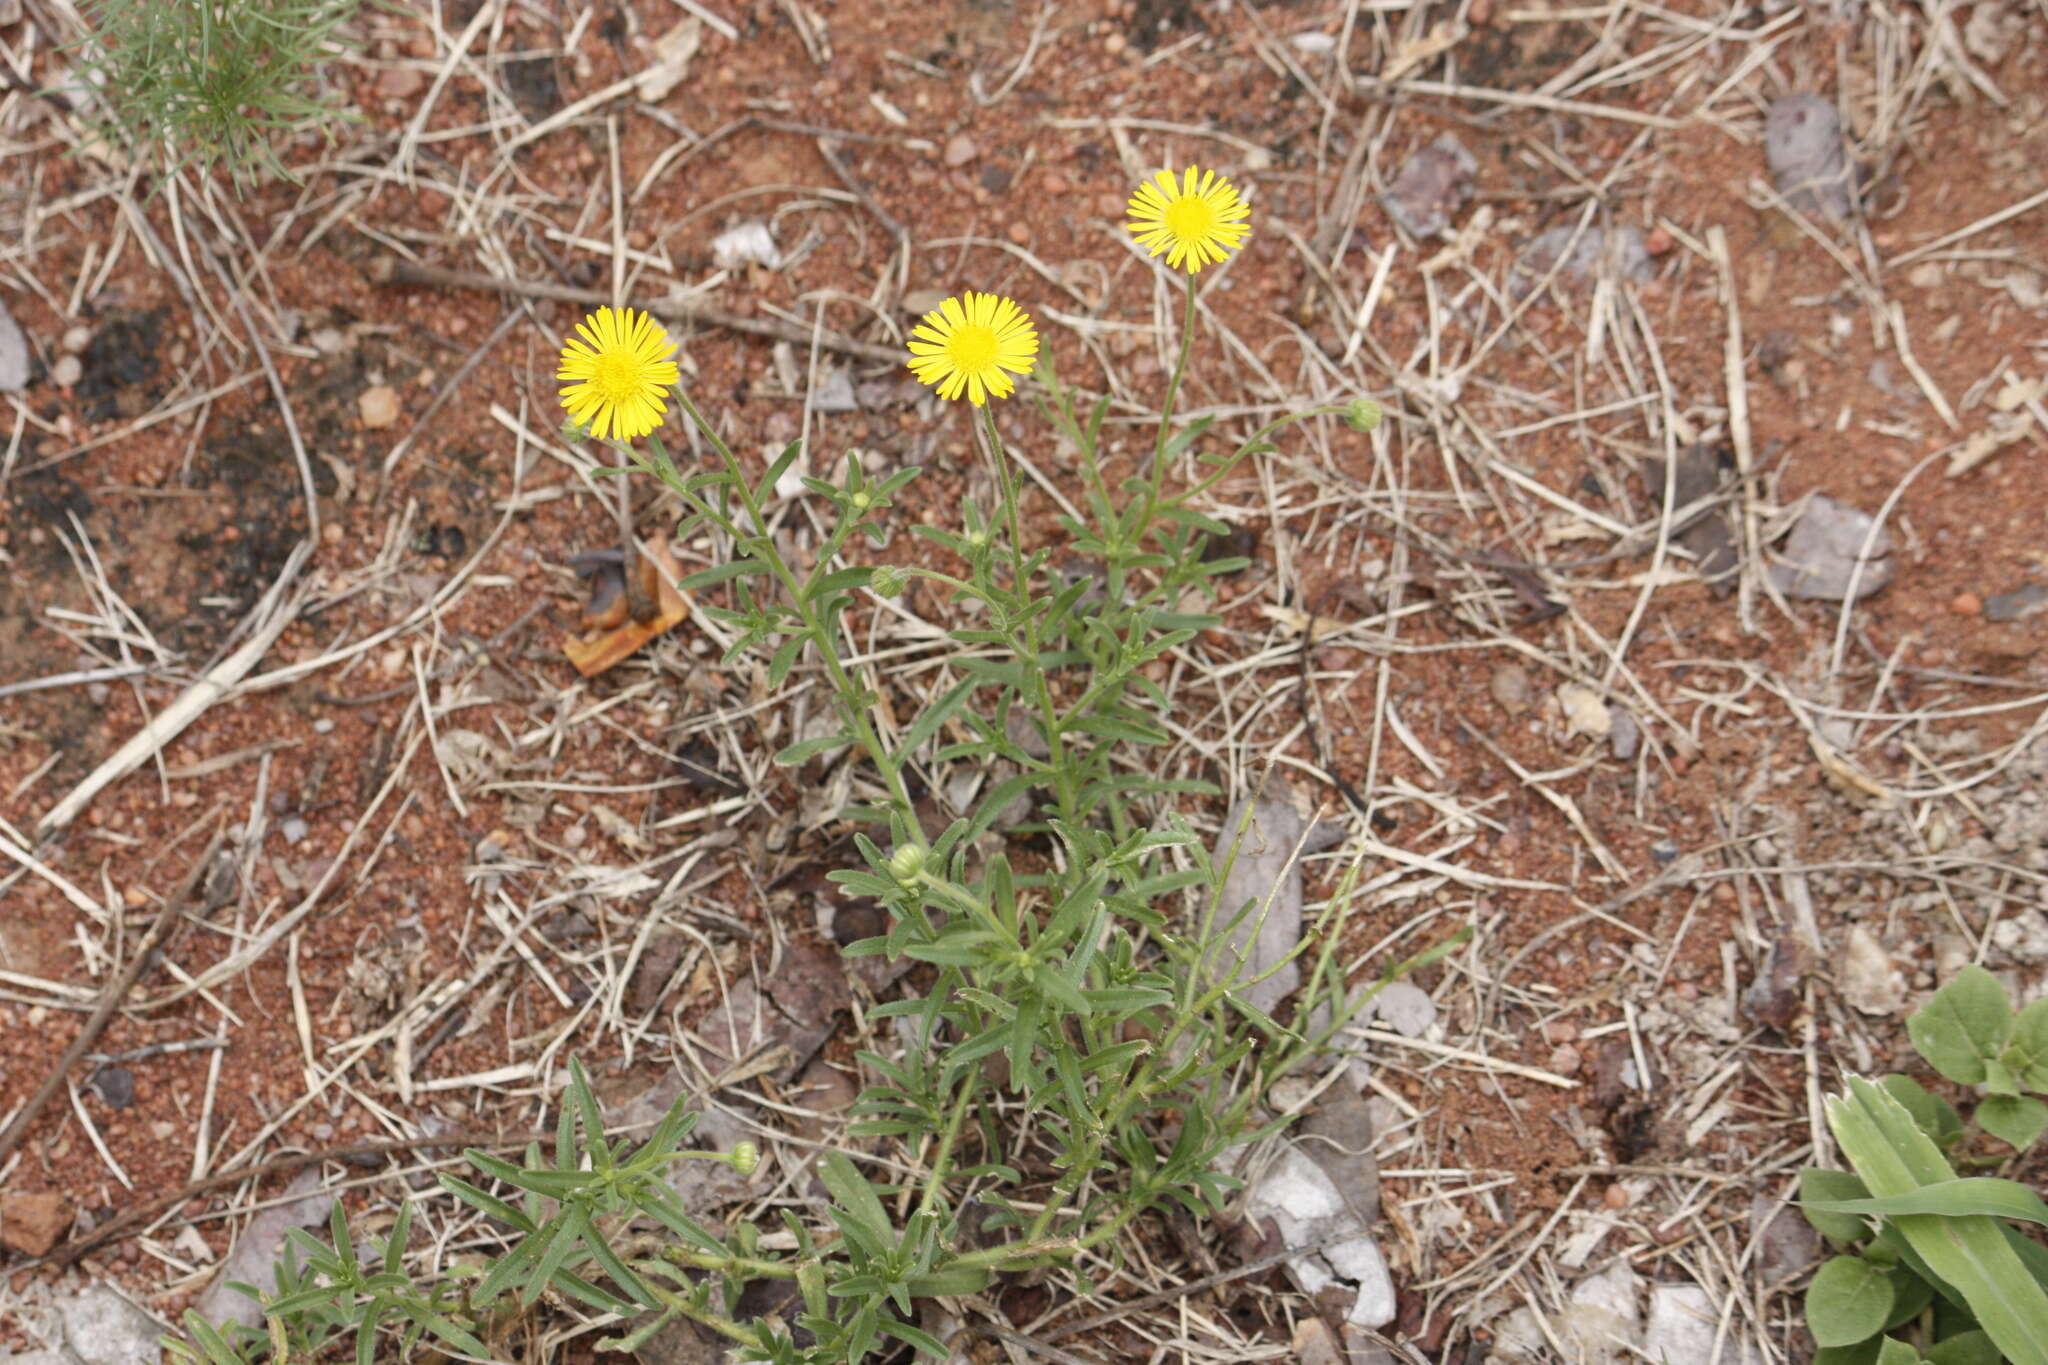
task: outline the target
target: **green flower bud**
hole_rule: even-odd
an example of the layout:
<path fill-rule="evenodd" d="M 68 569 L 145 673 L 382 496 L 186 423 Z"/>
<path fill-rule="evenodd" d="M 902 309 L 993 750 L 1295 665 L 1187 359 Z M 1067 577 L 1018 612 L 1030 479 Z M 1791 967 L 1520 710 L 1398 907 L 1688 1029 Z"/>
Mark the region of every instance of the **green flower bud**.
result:
<path fill-rule="evenodd" d="M 868 585 L 872 592 L 883 598 L 893 598 L 902 594 L 907 586 L 908 577 L 902 570 L 892 566 L 882 566 L 874 570 Z"/>
<path fill-rule="evenodd" d="M 922 847 L 913 844 L 900 847 L 894 852 L 889 861 L 889 873 L 900 885 L 907 888 L 914 886 L 925 865 L 926 853 Z"/>
<path fill-rule="evenodd" d="M 586 443 L 593 434 L 592 428 L 573 419 L 565 419 L 560 429 L 560 437 L 566 444 L 579 445 Z"/>
<path fill-rule="evenodd" d="M 1379 427 L 1383 419 L 1383 410 L 1380 404 L 1368 398 L 1359 398 L 1352 401 L 1346 409 L 1345 421 L 1356 431 L 1369 433 Z"/>
<path fill-rule="evenodd" d="M 742 1177 L 750 1177 L 758 1167 L 760 1162 L 760 1152 L 758 1146 L 750 1141 L 742 1141 L 736 1145 L 729 1158 L 733 1167 Z"/>

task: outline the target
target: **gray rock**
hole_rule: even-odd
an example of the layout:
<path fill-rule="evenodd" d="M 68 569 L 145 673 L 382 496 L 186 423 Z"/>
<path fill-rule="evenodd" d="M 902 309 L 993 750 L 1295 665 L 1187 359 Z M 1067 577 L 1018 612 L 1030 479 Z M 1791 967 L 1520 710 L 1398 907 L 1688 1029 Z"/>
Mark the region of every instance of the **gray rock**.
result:
<path fill-rule="evenodd" d="M 1879 527 L 1872 536 L 1873 517 L 1817 493 L 1795 525 L 1778 560 L 1766 566 L 1771 582 L 1788 597 L 1840 602 L 1851 592 L 1852 582 L 1858 600 L 1886 587 L 1893 575 L 1891 535 Z M 1856 570 L 1859 558 L 1864 557 L 1866 538 L 1870 545 L 1859 575 Z"/>
<path fill-rule="evenodd" d="M 1272 1218 L 1287 1249 L 1315 1246 L 1334 1238 L 1341 1239 L 1319 1252 L 1295 1257 L 1286 1263 L 1291 1277 L 1303 1292 L 1312 1296 L 1333 1285 L 1347 1285 L 1356 1291 L 1345 1321 L 1364 1327 L 1376 1328 L 1392 1320 L 1396 1311 L 1394 1288 L 1386 1260 L 1335 1182 L 1316 1162 L 1289 1143 L 1251 1187 L 1246 1215 L 1256 1222 Z"/>
<path fill-rule="evenodd" d="M 19 392 L 27 386 L 31 375 L 31 359 L 26 337 L 6 306 L 4 300 L 0 300 L 0 392 Z"/>
<path fill-rule="evenodd" d="M 1652 263 L 1642 231 L 1629 225 L 1607 230 L 1593 225 L 1580 230 L 1575 224 L 1549 229 L 1528 242 L 1515 266 L 1520 275 L 1519 290 L 1525 294 L 1556 269 L 1558 278 L 1576 283 L 1607 272 L 1625 283 L 1640 283 L 1650 279 Z"/>
<path fill-rule="evenodd" d="M 823 372 L 808 396 L 808 406 L 813 412 L 828 413 L 843 413 L 858 410 L 859 405 L 850 376 L 844 368 L 832 368 Z"/>
<path fill-rule="evenodd" d="M 233 1320 L 255 1330 L 265 1321 L 258 1303 L 229 1286 L 234 1281 L 275 1293 L 276 1267 L 282 1257 L 289 1228 L 313 1228 L 326 1222 L 335 1200 L 325 1189 L 318 1167 L 303 1170 L 286 1188 L 286 1201 L 258 1211 L 235 1242 L 221 1268 L 197 1306 L 199 1313 L 217 1326 Z"/>
<path fill-rule="evenodd" d="M 1406 1037 L 1414 1038 L 1423 1036 L 1436 1021 L 1437 1009 L 1428 994 L 1408 981 L 1396 981 L 1385 985 L 1373 999 L 1373 1012 L 1391 1028 Z"/>
<path fill-rule="evenodd" d="M 1722 1315 L 1705 1289 L 1693 1284 L 1659 1284 L 1650 1289 L 1648 1317 L 1643 1340 L 1643 1355 L 1650 1361 L 1677 1365 L 1681 1362 L 1709 1362 L 1717 1359 L 1725 1365 L 1754 1365 L 1761 1358 L 1732 1325 L 1724 1334 L 1721 1325 Z"/>
<path fill-rule="evenodd" d="M 1774 185 L 1792 208 L 1810 216 L 1832 221 L 1852 216 L 1857 206 L 1852 173 L 1842 132 L 1840 115 L 1831 101 L 1811 93 L 1796 93 L 1773 102 L 1766 116 L 1765 143 L 1766 159 Z"/>
<path fill-rule="evenodd" d="M 1299 942 L 1302 929 L 1303 888 L 1296 853 L 1316 852 L 1342 838 L 1342 826 L 1325 822 L 1312 828 L 1292 803 L 1287 785 L 1275 776 L 1262 793 L 1239 800 L 1226 819 L 1213 855 L 1218 863 L 1231 859 L 1217 906 L 1216 925 L 1226 925 L 1248 906 L 1252 907 L 1230 932 L 1229 951 L 1217 955 L 1220 971 L 1243 964 L 1242 979 L 1254 979 L 1285 960 Z M 1240 995 L 1257 1008 L 1269 1013 L 1301 984 L 1298 963 L 1289 961 L 1270 977 L 1242 988 Z"/>
<path fill-rule="evenodd" d="M 159 1358 L 158 1338 L 167 1330 L 159 1321 L 108 1286 L 93 1285 L 59 1306 L 69 1349 L 84 1365 L 134 1365 Z"/>
<path fill-rule="evenodd" d="M 1478 162 L 1453 135 L 1444 134 L 1411 155 L 1381 198 L 1384 209 L 1402 229 L 1420 240 L 1443 234 L 1449 227 L 1451 218 L 1469 198 Z"/>

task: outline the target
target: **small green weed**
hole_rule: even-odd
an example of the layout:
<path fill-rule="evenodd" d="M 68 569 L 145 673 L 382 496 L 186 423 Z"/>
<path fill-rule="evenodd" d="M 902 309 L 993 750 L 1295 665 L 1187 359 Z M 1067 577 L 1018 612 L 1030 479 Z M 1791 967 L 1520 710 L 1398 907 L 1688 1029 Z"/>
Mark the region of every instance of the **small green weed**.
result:
<path fill-rule="evenodd" d="M 338 116 L 336 109 L 307 93 L 317 76 L 319 60 L 341 24 L 358 9 L 357 0 L 90 0 L 80 8 L 89 35 L 74 48 L 81 78 L 102 104 L 101 133 L 147 150 L 161 150 L 173 170 L 192 163 L 204 169 L 223 162 L 239 190 L 259 171 L 292 179 L 275 148 L 280 139 Z"/>
<path fill-rule="evenodd" d="M 1188 274 L 1180 351 L 1145 462 L 1116 478 L 1100 443 L 1111 400 L 1082 403 L 1041 355 L 1034 368 L 1040 416 L 1075 453 L 1080 508 L 1045 535 L 1026 536 L 1019 475 L 991 409 L 981 411 L 994 506 L 963 501 L 953 527 L 916 526 L 928 563 L 856 562 L 889 549 L 893 502 L 919 471 L 908 467 L 877 478 L 849 453 L 836 481 L 805 476 L 823 538 L 799 564 L 777 538 L 779 489 L 804 452 L 795 442 L 762 467 L 745 464 L 679 387 L 672 397 L 712 458 L 683 468 L 659 438 L 675 347 L 645 315 L 600 309 L 562 356 L 570 416 L 608 433 L 626 472 L 659 479 L 686 511 L 678 540 L 712 545 L 717 566 L 686 581 L 733 640 L 726 659 L 762 658 L 771 689 L 809 660 L 829 685 L 835 725 L 777 754 L 792 769 L 841 755 L 860 765 L 858 863 L 831 874 L 846 892 L 884 907 L 888 931 L 846 949 L 924 964 L 923 989 L 866 1011 L 893 1045 L 857 1054 L 871 1083 L 854 1105 L 852 1134 L 884 1160 L 828 1151 L 814 1168 L 829 1198 L 770 1234 L 743 1220 L 721 1234 L 694 1220 L 659 1173 L 687 1156 L 750 1164 L 755 1154 L 682 1151 L 693 1118 L 679 1107 L 630 1155 L 616 1150 L 579 1068 L 564 1096 L 552 1159 L 532 1148 L 518 1165 L 471 1150 L 476 1182 L 443 1176 L 443 1188 L 511 1233 L 511 1249 L 477 1269 L 439 1271 L 424 1289 L 408 1273 L 403 1222 L 372 1265 L 358 1262 L 338 1219 L 331 1249 L 305 1238 L 265 1305 L 271 1336 L 233 1338 L 189 1316 L 180 1360 L 241 1365 L 268 1340 L 277 1359 L 308 1359 L 348 1335 L 366 1363 L 387 1327 L 409 1348 L 426 1337 L 469 1354 L 541 1298 L 610 1316 L 601 1346 L 629 1351 L 679 1316 L 722 1332 L 743 1359 L 782 1365 L 849 1365 L 904 1345 L 942 1359 L 947 1349 L 919 1325 L 919 1300 L 979 1292 L 1003 1271 L 1060 1270 L 1086 1291 L 1088 1261 L 1116 1263 L 1133 1222 L 1167 1210 L 1213 1216 L 1237 1188 L 1224 1154 L 1268 1131 L 1257 1107 L 1269 1085 L 1319 1051 L 1368 996 L 1353 996 L 1335 955 L 1360 865 L 1355 859 L 1301 952 L 1318 943 L 1300 1010 L 1338 1001 L 1327 1023 L 1304 1037 L 1244 1002 L 1245 968 L 1228 943 L 1267 907 L 1218 903 L 1225 871 L 1176 808 L 1178 798 L 1217 796 L 1211 784 L 1161 776 L 1152 757 L 1171 743 L 1174 703 L 1145 667 L 1211 626 L 1216 580 L 1245 562 L 1208 555 L 1226 528 L 1196 504 L 1302 417 L 1330 415 L 1368 432 L 1381 415 L 1369 400 L 1284 416 L 1228 444 L 1205 416 L 1176 427 L 1172 416 L 1196 331 L 1196 282 Z M 973 295 L 918 328 L 928 380 L 1000 400 L 1037 353 L 1028 320 L 1008 301 Z M 919 714 L 878 692 L 851 623 L 911 583 L 953 604 L 946 677 Z M 1201 241 L 1241 242 L 1233 191 L 1187 172 Z M 968 812 L 942 829 L 926 829 L 914 794 L 994 770 Z M 793 1281 L 802 1307 L 793 1317 L 741 1318 L 742 1292 L 764 1280 Z M 999 836 L 1027 794 L 1039 807 L 1023 826 L 1051 855 L 1017 868 Z M 1389 980 L 1447 952 L 1461 936 L 1391 970 Z"/>
<path fill-rule="evenodd" d="M 2017 1222 L 2048 1226 L 2048 1206 L 2033 1191 L 2009 1179 L 1957 1176 L 1950 1155 L 1972 1167 L 2000 1161 L 1955 1153 L 1970 1133 L 1958 1110 L 1908 1077 L 1892 1075 L 1875 1082 L 1852 1077 L 1846 1094 L 1828 1101 L 1828 1121 L 1855 1173 L 1808 1168 L 1801 1172 L 1800 1203 L 1810 1223 L 1840 1251 L 1820 1267 L 1806 1293 L 1806 1319 L 1819 1348 L 1814 1365 L 2048 1365 L 2048 1250 L 2011 1225 Z M 1908 1021 L 1909 1038 L 1931 1066 L 1957 1084 L 1983 1087 L 1973 1118 L 1983 1132 L 2022 1152 L 2048 1127 L 2048 1107 L 2022 1090 L 2048 1094 L 2048 998 L 2014 1012 L 2003 987 L 1988 970 L 1967 966 Z"/>

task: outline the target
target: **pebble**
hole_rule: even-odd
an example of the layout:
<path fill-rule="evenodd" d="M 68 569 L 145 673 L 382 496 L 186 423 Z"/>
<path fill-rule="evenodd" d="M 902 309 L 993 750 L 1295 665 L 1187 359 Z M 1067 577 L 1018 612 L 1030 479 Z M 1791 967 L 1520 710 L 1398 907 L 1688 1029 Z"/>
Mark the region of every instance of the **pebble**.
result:
<path fill-rule="evenodd" d="M 426 77 L 422 71 L 412 67 L 399 67 L 386 70 L 379 75 L 376 88 L 379 94 L 391 98 L 403 99 L 415 97 L 425 89 Z"/>
<path fill-rule="evenodd" d="M 974 160 L 979 154 L 979 146 L 969 137 L 964 133 L 953 136 L 947 143 L 943 152 L 944 164 L 951 168 L 963 167 Z"/>
<path fill-rule="evenodd" d="M 76 355 L 66 354 L 57 359 L 51 367 L 50 376 L 53 383 L 61 388 L 71 388 L 82 378 L 83 364 Z"/>
<path fill-rule="evenodd" d="M 1561 1044 L 1552 1050 L 1547 1060 L 1547 1068 L 1558 1075 L 1571 1076 L 1577 1073 L 1582 1065 L 1582 1055 L 1576 1047 L 1570 1044 Z"/>
<path fill-rule="evenodd" d="M 377 385 L 363 391 L 359 398 L 359 414 L 364 427 L 371 429 L 379 429 L 390 426 L 396 422 L 399 409 L 397 393 L 390 385 Z"/>
<path fill-rule="evenodd" d="M 1030 228 L 1022 219 L 1012 222 L 1008 230 L 1008 235 L 1015 245 L 1023 246 L 1029 243 L 1031 237 Z"/>
<path fill-rule="evenodd" d="M 61 349 L 66 352 L 75 354 L 84 351 L 91 341 L 93 335 L 90 328 L 82 324 L 73 326 L 65 331 L 60 342 Z"/>
<path fill-rule="evenodd" d="M 1628 1207 L 1632 1200 L 1629 1193 L 1619 1181 L 1608 1186 L 1603 1196 L 1603 1202 L 1608 1209 L 1617 1210 Z"/>
<path fill-rule="evenodd" d="M 1493 671 L 1489 681 L 1489 688 L 1494 701 L 1511 716 L 1528 709 L 1533 699 L 1533 685 L 1527 671 L 1518 665 L 1510 663 L 1498 666 Z"/>
<path fill-rule="evenodd" d="M 1043 192 L 1048 195 L 1061 195 L 1067 193 L 1070 187 L 1069 183 L 1065 177 L 1055 172 L 1048 172 L 1040 178 L 1039 184 Z"/>
<path fill-rule="evenodd" d="M 1952 598 L 1949 604 L 1951 611 L 1958 615 L 1972 617 L 1980 615 L 1983 610 L 1983 600 L 1977 593 L 1965 591 Z"/>

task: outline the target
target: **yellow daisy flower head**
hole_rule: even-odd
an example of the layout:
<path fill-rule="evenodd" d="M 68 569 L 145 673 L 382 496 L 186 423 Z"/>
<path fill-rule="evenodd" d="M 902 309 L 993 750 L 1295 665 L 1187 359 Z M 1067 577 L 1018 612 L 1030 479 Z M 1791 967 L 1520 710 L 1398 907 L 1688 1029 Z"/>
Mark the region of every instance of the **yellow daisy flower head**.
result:
<path fill-rule="evenodd" d="M 1167 267 L 1197 273 L 1207 264 L 1221 261 L 1243 244 L 1249 234 L 1249 208 L 1229 180 L 1189 165 L 1177 185 L 1172 170 L 1163 170 L 1138 188 L 1128 203 L 1131 221 L 1125 225 L 1151 257 L 1167 252 Z"/>
<path fill-rule="evenodd" d="M 1009 298 L 969 291 L 960 297 L 946 299 L 939 308 L 927 313 L 913 330 L 908 365 L 920 382 L 936 387 L 941 398 L 953 401 L 964 392 L 973 404 L 981 407 L 989 396 L 1006 399 L 1014 390 L 1013 374 L 1027 374 L 1033 367 L 1040 342 L 1028 314 Z"/>
<path fill-rule="evenodd" d="M 679 382 L 679 368 L 672 358 L 677 348 L 664 329 L 643 311 L 601 307 L 579 324 L 562 349 L 557 379 L 569 382 L 559 396 L 571 420 L 601 439 L 632 441 L 655 430 L 665 418 L 667 390 Z"/>

